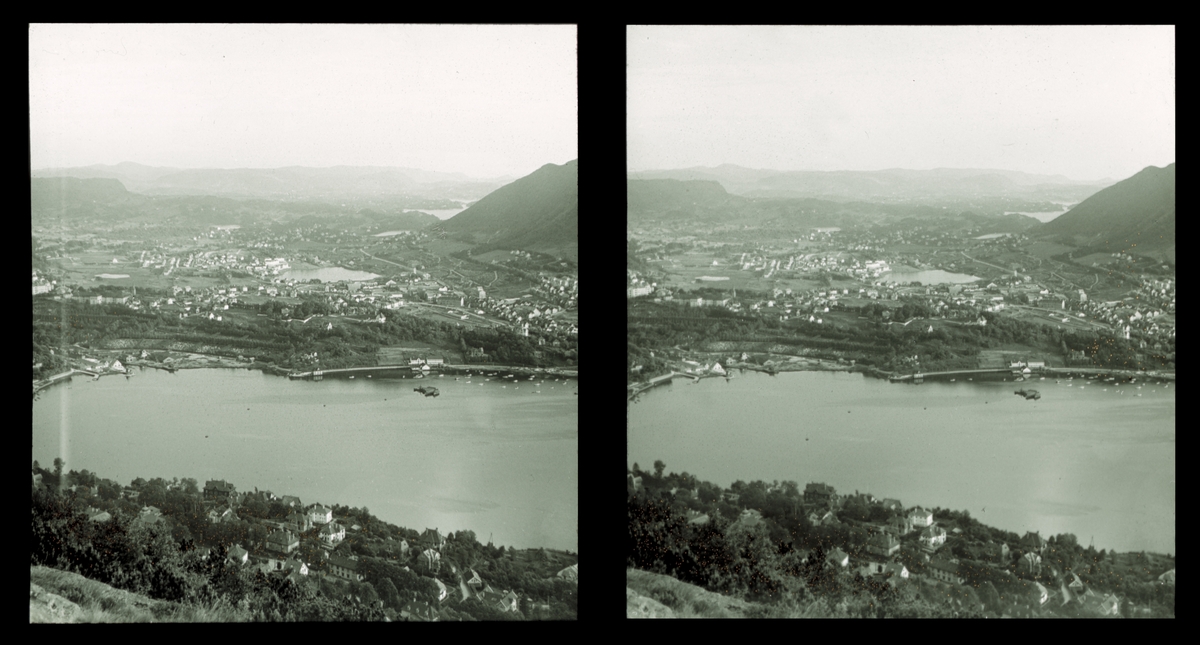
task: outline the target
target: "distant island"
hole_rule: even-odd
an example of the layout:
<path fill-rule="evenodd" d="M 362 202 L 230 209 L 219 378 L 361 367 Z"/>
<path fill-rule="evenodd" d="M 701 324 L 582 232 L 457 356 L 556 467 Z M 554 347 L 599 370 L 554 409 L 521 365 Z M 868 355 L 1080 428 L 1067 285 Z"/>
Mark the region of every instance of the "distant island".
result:
<path fill-rule="evenodd" d="M 1073 534 L 1043 537 L 1035 531 L 1020 535 L 982 524 L 964 511 L 914 506 L 865 493 L 841 494 L 825 483 L 808 483 L 802 491 L 797 482 L 735 482 L 726 489 L 683 472 L 664 474 L 666 464 L 657 460 L 651 473 L 634 464 L 627 474 L 627 589 L 629 616 L 747 617 L 1174 617 L 1174 556 L 1150 553 L 1116 553 L 1080 544 Z"/>
<path fill-rule="evenodd" d="M 520 550 L 479 543 L 471 530 L 444 534 L 434 527 L 420 532 L 381 521 L 364 508 L 303 502 L 295 496 L 257 490 L 241 492 L 228 482 L 210 479 L 201 490 L 196 479 L 136 479 L 127 487 L 84 470 L 63 472 L 65 463 L 56 458 L 53 470 L 33 464 L 32 493 L 31 616 L 49 617 L 44 622 L 126 622 L 134 608 L 101 603 L 82 588 L 115 588 L 153 600 L 145 619 L 188 622 L 267 621 L 400 621 L 576 619 L 578 554 L 541 548 Z M 86 606 L 63 613 L 63 596 Z M 52 573 L 51 569 L 74 573 L 90 580 Z"/>

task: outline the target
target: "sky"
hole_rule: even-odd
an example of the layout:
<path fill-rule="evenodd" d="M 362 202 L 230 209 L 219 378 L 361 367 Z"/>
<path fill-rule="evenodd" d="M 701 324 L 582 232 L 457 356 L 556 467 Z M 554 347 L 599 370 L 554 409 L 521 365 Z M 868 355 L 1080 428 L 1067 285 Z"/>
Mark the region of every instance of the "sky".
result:
<path fill-rule="evenodd" d="M 1175 161 L 1175 95 L 1174 26 L 1116 26 L 1006 27 L 1002 26 L 814 27 L 744 26 L 730 27 L 630 26 L 627 30 L 627 151 L 629 170 L 671 169 L 724 164 L 776 170 L 847 170 L 983 168 L 1063 175 L 1075 180 L 1123 179 L 1150 165 L 1164 166 Z"/>
<path fill-rule="evenodd" d="M 265 168 L 287 166 L 393 166 L 462 173 L 479 178 L 523 176 L 548 163 L 561 164 L 577 158 L 576 30 L 574 25 L 108 25 L 34 24 L 29 27 L 31 168 L 66 167 L 127 162 L 181 168 Z"/>

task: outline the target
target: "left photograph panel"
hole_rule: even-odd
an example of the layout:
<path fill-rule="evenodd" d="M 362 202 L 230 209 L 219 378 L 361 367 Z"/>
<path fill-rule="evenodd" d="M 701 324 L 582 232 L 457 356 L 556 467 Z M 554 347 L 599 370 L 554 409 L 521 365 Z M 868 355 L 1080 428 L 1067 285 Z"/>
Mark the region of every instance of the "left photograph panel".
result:
<path fill-rule="evenodd" d="M 109 25 L 31 24 L 29 30 L 33 360 L 31 623 L 155 622 L 576 620 L 578 611 L 578 155 L 576 27 L 572 25 Z"/>

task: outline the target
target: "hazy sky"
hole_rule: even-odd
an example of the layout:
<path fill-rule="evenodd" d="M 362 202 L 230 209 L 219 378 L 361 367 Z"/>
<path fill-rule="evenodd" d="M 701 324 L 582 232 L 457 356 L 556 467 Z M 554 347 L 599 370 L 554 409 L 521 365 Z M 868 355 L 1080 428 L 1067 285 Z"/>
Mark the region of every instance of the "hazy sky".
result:
<path fill-rule="evenodd" d="M 410 167 L 488 177 L 527 174 L 547 163 L 561 164 L 577 157 L 576 27 L 571 26 L 212 25 L 30 25 L 30 94 L 31 166 L 35 168 L 135 162 L 153 166 L 234 168 L 249 167 L 364 165 Z"/>
<path fill-rule="evenodd" d="M 865 170 L 952 167 L 990 168 L 1065 175 L 1074 179 L 1122 179 L 1149 165 L 1162 166 L 1175 161 L 1175 78 L 1174 27 L 630 27 L 627 32 L 628 165 L 632 171 L 732 164 L 749 167 L 788 170 Z"/>

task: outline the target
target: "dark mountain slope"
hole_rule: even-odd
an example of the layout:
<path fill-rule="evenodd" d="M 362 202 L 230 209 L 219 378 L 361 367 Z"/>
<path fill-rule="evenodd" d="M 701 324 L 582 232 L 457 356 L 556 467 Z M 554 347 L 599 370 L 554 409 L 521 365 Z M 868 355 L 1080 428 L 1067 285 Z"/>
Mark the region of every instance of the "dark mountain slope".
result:
<path fill-rule="evenodd" d="M 495 190 L 470 207 L 441 224 L 447 232 L 469 234 L 478 242 L 485 243 L 490 247 L 532 250 L 575 258 L 578 246 L 578 210 L 577 159 L 561 165 L 547 164 L 529 175 Z"/>
<path fill-rule="evenodd" d="M 1107 251 L 1127 250 L 1159 258 L 1174 259 L 1175 233 L 1175 163 L 1162 168 L 1149 166 L 1133 176 L 1098 192 L 1064 214 L 1037 229 L 1036 235 L 1056 236 L 1075 243 Z"/>

